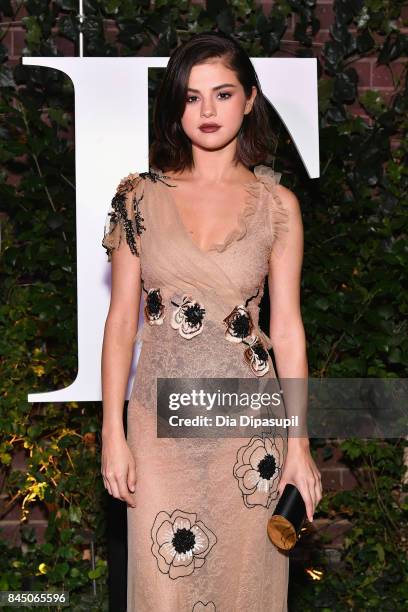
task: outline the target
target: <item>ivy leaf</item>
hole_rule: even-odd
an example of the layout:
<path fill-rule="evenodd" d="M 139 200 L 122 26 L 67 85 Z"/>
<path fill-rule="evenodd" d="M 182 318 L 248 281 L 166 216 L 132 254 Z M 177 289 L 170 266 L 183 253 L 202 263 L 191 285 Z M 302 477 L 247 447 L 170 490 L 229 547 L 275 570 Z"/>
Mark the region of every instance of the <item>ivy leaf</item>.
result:
<path fill-rule="evenodd" d="M 70 123 L 69 118 L 70 120 L 70 116 L 64 110 L 60 109 L 53 108 L 49 108 L 48 110 L 48 114 L 51 119 L 56 122 L 59 126 L 67 128 L 68 127 Z"/>
<path fill-rule="evenodd" d="M 38 21 L 37 17 L 31 16 L 25 16 L 21 20 L 27 31 L 26 36 L 26 41 L 29 47 L 38 48 L 41 42 L 42 38 L 42 33 L 40 24 Z"/>
<path fill-rule="evenodd" d="M 381 563 L 384 563 L 385 558 L 385 554 L 384 549 L 381 543 L 377 542 L 375 546 L 375 550 L 377 551 L 378 558 Z"/>
<path fill-rule="evenodd" d="M 323 78 L 318 80 L 318 90 L 319 108 L 322 113 L 325 113 L 328 109 L 330 105 L 330 101 L 333 95 L 334 87 L 334 80 L 327 78 Z"/>
<path fill-rule="evenodd" d="M 353 70 L 350 69 L 346 72 L 340 73 L 335 77 L 334 85 L 333 96 L 342 102 L 352 102 L 355 98 L 357 94 L 357 73 Z"/>
<path fill-rule="evenodd" d="M 375 90 L 368 90 L 359 96 L 359 100 L 360 102 L 370 115 L 375 117 L 381 114 L 385 109 L 385 104 L 382 95 L 379 91 Z"/>
<path fill-rule="evenodd" d="M 341 43 L 334 41 L 329 41 L 325 44 L 324 51 L 324 56 L 328 65 L 329 69 L 334 71 L 340 68 L 344 55 L 344 49 Z"/>
<path fill-rule="evenodd" d="M 387 64 L 401 56 L 406 46 L 404 40 L 399 32 L 391 32 L 387 37 L 379 54 L 377 60 L 377 65 Z"/>
<path fill-rule="evenodd" d="M 362 54 L 366 53 L 374 47 L 375 42 L 368 28 L 365 28 L 362 33 L 358 35 L 356 39 L 357 51 Z"/>
<path fill-rule="evenodd" d="M 9 88 L 14 88 L 16 87 L 16 83 L 14 77 L 12 68 L 9 66 L 2 66 L 0 69 L 0 87 L 2 88 L 11 87 Z"/>
<path fill-rule="evenodd" d="M 75 506 L 71 504 L 69 508 L 69 517 L 72 522 L 80 524 L 82 519 L 82 511 L 80 506 Z"/>

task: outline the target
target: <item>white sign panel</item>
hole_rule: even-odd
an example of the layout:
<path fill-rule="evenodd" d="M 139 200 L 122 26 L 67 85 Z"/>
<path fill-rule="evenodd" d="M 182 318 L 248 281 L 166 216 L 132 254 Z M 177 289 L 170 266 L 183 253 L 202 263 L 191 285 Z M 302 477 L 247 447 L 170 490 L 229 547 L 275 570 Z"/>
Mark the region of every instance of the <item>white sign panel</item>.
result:
<path fill-rule="evenodd" d="M 101 352 L 104 325 L 109 305 L 110 285 L 110 266 L 101 243 L 107 209 L 121 179 L 130 173 L 148 171 L 148 68 L 167 66 L 168 58 L 148 57 L 103 58 L 98 57 L 25 57 L 21 60 L 26 65 L 47 67 L 62 71 L 72 79 L 75 93 L 76 189 L 77 249 L 78 373 L 73 383 L 64 389 L 28 394 L 28 402 L 101 401 Z M 264 93 L 280 116 L 295 144 L 310 178 L 319 178 L 319 146 L 317 80 L 317 60 L 313 58 L 252 58 Z M 137 360 L 137 345 L 126 396 L 129 398 Z M 139 325 L 144 325 L 140 316 Z"/>

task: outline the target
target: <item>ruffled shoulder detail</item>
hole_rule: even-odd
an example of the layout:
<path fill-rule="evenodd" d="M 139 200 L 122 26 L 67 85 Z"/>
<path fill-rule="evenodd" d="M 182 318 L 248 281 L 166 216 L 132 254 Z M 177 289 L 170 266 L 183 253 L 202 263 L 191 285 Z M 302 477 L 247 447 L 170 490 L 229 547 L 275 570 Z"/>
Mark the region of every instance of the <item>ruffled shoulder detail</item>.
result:
<path fill-rule="evenodd" d="M 262 181 L 271 184 L 279 184 L 281 177 L 281 173 L 274 171 L 271 167 L 264 165 L 259 165 L 254 167 L 254 173 L 257 178 Z"/>
<path fill-rule="evenodd" d="M 255 176 L 258 180 L 247 182 L 243 184 L 245 191 L 245 198 L 243 210 L 238 214 L 236 227 L 231 231 L 221 243 L 216 243 L 210 250 L 217 250 L 218 252 L 222 252 L 235 241 L 239 241 L 245 237 L 252 222 L 256 212 L 259 208 L 259 202 L 261 190 L 262 180 L 261 181 L 262 173 L 260 170 L 263 166 L 256 166 L 254 169 Z"/>
<path fill-rule="evenodd" d="M 218 252 L 222 252 L 233 243 L 242 239 L 246 236 L 248 229 L 256 211 L 258 209 L 259 189 L 259 182 L 257 181 L 244 183 L 245 195 L 244 206 L 237 216 L 237 222 L 235 228 L 231 230 L 224 240 L 220 243 L 216 243 L 208 250 L 217 250 Z"/>
<path fill-rule="evenodd" d="M 274 171 L 270 166 L 261 165 L 254 167 L 254 175 L 264 184 L 268 200 L 267 205 L 269 217 L 269 226 L 271 237 L 271 251 L 280 256 L 284 251 L 287 239 L 289 228 L 289 211 L 285 208 L 281 199 L 277 192 L 276 187 L 279 184 L 282 174 Z"/>
<path fill-rule="evenodd" d="M 131 173 L 120 181 L 115 194 L 109 206 L 106 217 L 102 245 L 105 249 L 110 263 L 113 250 L 118 248 L 122 240 L 126 241 L 132 253 L 137 256 L 140 256 L 141 244 L 140 238 L 142 233 L 146 228 L 143 224 L 144 219 L 141 214 L 140 205 L 144 195 L 143 190 L 138 188 L 139 184 L 143 181 L 144 175 L 137 173 Z"/>

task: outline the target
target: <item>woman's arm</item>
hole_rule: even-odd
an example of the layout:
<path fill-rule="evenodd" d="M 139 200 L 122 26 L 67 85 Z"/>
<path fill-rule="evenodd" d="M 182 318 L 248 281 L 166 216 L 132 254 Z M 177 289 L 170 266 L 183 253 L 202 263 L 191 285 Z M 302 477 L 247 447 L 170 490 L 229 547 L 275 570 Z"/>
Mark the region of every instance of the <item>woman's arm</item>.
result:
<path fill-rule="evenodd" d="M 293 397 L 299 396 L 299 404 L 289 409 L 291 413 L 298 414 L 301 422 L 306 421 L 308 367 L 305 332 L 301 315 L 300 300 L 300 289 L 304 242 L 302 217 L 298 199 L 293 192 L 281 185 L 276 185 L 275 190 L 288 214 L 288 229 L 285 239 L 285 247 L 277 255 L 272 251 L 269 263 L 268 279 L 270 302 L 270 333 L 279 379 L 302 379 L 306 381 L 304 385 L 295 383 L 292 387 L 288 387 Z M 305 501 L 308 518 L 312 520 L 314 510 L 321 498 L 321 476 L 310 454 L 308 437 L 288 436 L 288 453 L 279 488 L 282 494 L 285 485 L 290 482 L 297 486 Z M 305 398 L 300 396 L 305 390 Z"/>
<path fill-rule="evenodd" d="M 141 281 L 140 258 L 132 254 L 127 243 L 123 240 L 118 248 L 112 251 L 111 301 L 105 325 L 102 352 L 102 387 L 103 409 L 102 440 L 103 445 L 102 462 L 102 473 L 106 487 L 111 495 L 134 505 L 134 501 L 128 492 L 128 488 L 133 490 L 135 482 L 135 467 L 133 457 L 127 445 L 123 425 L 123 407 L 133 355 L 135 338 L 137 333 L 141 294 Z"/>

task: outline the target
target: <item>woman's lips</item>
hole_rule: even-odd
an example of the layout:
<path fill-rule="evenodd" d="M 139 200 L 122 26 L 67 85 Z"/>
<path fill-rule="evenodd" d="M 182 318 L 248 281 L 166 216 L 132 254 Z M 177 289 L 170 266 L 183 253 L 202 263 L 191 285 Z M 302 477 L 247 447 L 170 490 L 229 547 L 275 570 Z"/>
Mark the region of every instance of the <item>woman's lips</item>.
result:
<path fill-rule="evenodd" d="M 217 131 L 222 126 L 209 126 L 207 127 L 200 127 L 199 129 L 203 132 L 208 133 Z"/>

